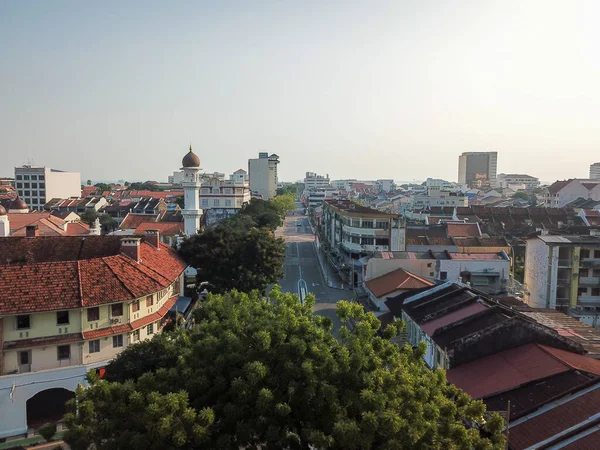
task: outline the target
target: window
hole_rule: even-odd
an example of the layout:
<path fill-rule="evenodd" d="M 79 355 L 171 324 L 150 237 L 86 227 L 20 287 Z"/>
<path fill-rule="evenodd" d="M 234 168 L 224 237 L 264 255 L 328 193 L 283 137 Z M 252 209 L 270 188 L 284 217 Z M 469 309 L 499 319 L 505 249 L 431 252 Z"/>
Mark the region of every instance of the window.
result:
<path fill-rule="evenodd" d="M 373 245 L 374 243 L 374 238 L 367 237 L 363 237 L 362 240 L 362 245 Z"/>
<path fill-rule="evenodd" d="M 592 288 L 591 291 L 591 295 L 594 296 L 600 296 L 600 288 Z"/>
<path fill-rule="evenodd" d="M 57 359 L 60 360 L 65 360 L 70 359 L 70 345 L 63 345 L 57 347 Z"/>
<path fill-rule="evenodd" d="M 23 183 L 21 183 L 17 182 L 16 184 L 16 188 L 20 190 L 21 189 L 23 188 Z"/>
<path fill-rule="evenodd" d="M 202 199 L 202 207 L 207 207 L 209 206 L 209 202 L 208 199 Z"/>
<path fill-rule="evenodd" d="M 151 295 L 146 297 L 146 307 L 154 306 L 153 305 L 153 296 Z"/>
<path fill-rule="evenodd" d="M 446 280 L 447 278 L 447 272 L 445 271 L 440 271 L 440 280 Z"/>
<path fill-rule="evenodd" d="M 31 183 L 31 188 L 33 189 L 37 189 L 38 186 L 37 183 Z"/>
<path fill-rule="evenodd" d="M 113 348 L 123 347 L 123 335 L 114 335 L 113 338 Z"/>
<path fill-rule="evenodd" d="M 36 180 L 38 179 L 37 175 L 31 175 L 31 180 Z"/>
<path fill-rule="evenodd" d="M 22 175 L 16 175 L 16 179 L 18 180 L 22 180 Z"/>
<path fill-rule="evenodd" d="M 136 342 L 140 340 L 140 329 L 133 331 L 133 341 Z"/>
<path fill-rule="evenodd" d="M 24 192 L 24 196 L 30 196 L 31 194 L 30 190 L 25 190 Z"/>
<path fill-rule="evenodd" d="M 589 275 L 589 269 L 587 269 L 583 268 L 585 269 L 580 269 L 579 276 L 580 278 L 584 277 L 588 277 Z"/>
<path fill-rule="evenodd" d="M 37 179 L 41 180 L 45 180 L 45 176 L 43 175 L 39 175 L 39 178 Z"/>
<path fill-rule="evenodd" d="M 95 307 L 93 308 L 88 308 L 87 311 L 87 318 L 88 322 L 90 321 L 94 321 L 99 320 L 99 307 Z"/>
<path fill-rule="evenodd" d="M 373 228 L 373 221 L 371 220 L 363 220 L 362 223 L 362 228 Z"/>
<path fill-rule="evenodd" d="M 593 277 L 600 277 L 600 269 L 593 269 Z"/>
<path fill-rule="evenodd" d="M 224 193 L 227 194 L 232 194 L 232 189 L 230 188 L 224 188 Z"/>
<path fill-rule="evenodd" d="M 135 300 L 132 304 L 132 311 L 135 312 L 139 311 L 140 307 L 139 300 Z"/>
<path fill-rule="evenodd" d="M 588 249 L 581 249 L 580 254 L 580 258 L 589 258 L 590 256 L 590 250 Z"/>
<path fill-rule="evenodd" d="M 29 352 L 30 351 L 23 351 L 19 352 L 19 360 L 21 365 L 26 365 L 30 363 Z"/>
<path fill-rule="evenodd" d="M 16 321 L 17 329 L 26 329 L 30 328 L 30 316 L 28 315 L 19 315 L 21 316 L 17 316 Z"/>
<path fill-rule="evenodd" d="M 231 205 L 231 201 L 230 199 L 226 199 L 225 202 L 225 206 L 226 206 L 230 207 Z"/>
<path fill-rule="evenodd" d="M 584 295 L 583 296 L 587 295 L 587 288 L 580 288 L 582 287 L 578 288 L 578 295 L 580 296 Z"/>
<path fill-rule="evenodd" d="M 220 201 L 219 199 L 215 199 L 214 202 L 214 206 L 220 206 Z"/>
<path fill-rule="evenodd" d="M 29 189 L 31 187 L 30 184 L 31 183 L 24 183 L 24 187 L 25 189 Z"/>
<path fill-rule="evenodd" d="M 39 187 L 40 189 L 44 189 L 45 187 L 45 183 L 39 183 Z"/>
<path fill-rule="evenodd" d="M 213 188 L 212 191 L 213 194 L 220 194 L 220 189 L 218 188 Z"/>
<path fill-rule="evenodd" d="M 111 315 L 112 317 L 121 316 L 123 315 L 123 305 L 122 303 L 118 303 L 116 304 L 112 304 L 111 307 Z"/>
<path fill-rule="evenodd" d="M 154 325 L 153 323 L 149 323 L 147 327 L 147 333 L 148 335 L 152 335 L 154 332 Z"/>
<path fill-rule="evenodd" d="M 23 179 L 25 180 L 29 180 L 30 178 L 30 176 L 28 175 L 23 175 Z"/>
<path fill-rule="evenodd" d="M 89 353 L 95 353 L 100 352 L 100 340 L 92 340 L 94 341 L 89 341 Z"/>
<path fill-rule="evenodd" d="M 60 325 L 69 324 L 69 311 L 59 311 L 55 314 L 57 314 L 57 325 Z"/>
<path fill-rule="evenodd" d="M 210 188 L 202 188 L 201 191 L 202 194 L 209 194 L 210 192 Z"/>

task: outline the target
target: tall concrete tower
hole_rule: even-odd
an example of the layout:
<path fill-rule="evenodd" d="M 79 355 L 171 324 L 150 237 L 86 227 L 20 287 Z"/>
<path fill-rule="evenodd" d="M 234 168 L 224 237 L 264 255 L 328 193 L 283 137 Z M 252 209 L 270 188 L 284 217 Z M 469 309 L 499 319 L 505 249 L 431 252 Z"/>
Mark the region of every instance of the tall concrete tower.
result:
<path fill-rule="evenodd" d="M 184 229 L 186 236 L 191 236 L 197 233 L 200 228 L 200 219 L 203 212 L 200 206 L 199 192 L 201 185 L 200 170 L 200 159 L 192 150 L 191 144 L 188 152 L 184 157 L 182 161 L 182 169 L 184 172 L 184 179 L 182 183 L 184 191 L 184 200 L 185 208 L 182 212 L 184 219 Z"/>

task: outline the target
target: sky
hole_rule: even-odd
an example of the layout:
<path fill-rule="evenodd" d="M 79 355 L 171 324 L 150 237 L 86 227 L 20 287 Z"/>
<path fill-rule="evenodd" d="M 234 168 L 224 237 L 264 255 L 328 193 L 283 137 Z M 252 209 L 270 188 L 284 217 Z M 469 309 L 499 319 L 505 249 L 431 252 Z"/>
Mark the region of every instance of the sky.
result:
<path fill-rule="evenodd" d="M 466 151 L 498 151 L 498 173 L 528 173 L 545 181 L 588 176 L 589 165 L 600 160 L 600 26 L 600 1 L 507 0 L 321 1 L 111 1 L 95 2 L 41 0 L 22 2 L 0 1 L 0 176 L 12 176 L 14 167 L 29 163 L 82 173 L 83 180 L 165 180 L 178 167 L 191 142 L 206 171 L 233 172 L 263 151 L 280 155 L 279 180 L 296 181 L 308 170 L 333 178 L 421 180 L 431 177 L 456 181 L 459 154 Z"/>

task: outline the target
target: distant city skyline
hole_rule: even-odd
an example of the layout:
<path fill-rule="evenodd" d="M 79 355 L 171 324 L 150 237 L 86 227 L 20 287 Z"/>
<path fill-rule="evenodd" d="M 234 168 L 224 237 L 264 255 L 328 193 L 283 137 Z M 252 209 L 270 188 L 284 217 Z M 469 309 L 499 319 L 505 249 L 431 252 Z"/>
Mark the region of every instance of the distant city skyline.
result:
<path fill-rule="evenodd" d="M 275 153 L 280 156 L 279 180 L 301 180 L 307 170 L 330 174 L 331 178 L 424 180 L 428 177 L 457 181 L 458 157 L 463 152 L 498 151 L 498 173 L 526 173 L 547 181 L 588 176 L 590 164 L 599 161 L 600 137 L 596 114 L 600 105 L 600 65 L 596 47 L 600 37 L 595 21 L 600 14 L 600 3 L 592 1 L 564 2 L 530 1 L 463 1 L 304 3 L 273 2 L 165 2 L 147 1 L 89 3 L 72 1 L 0 2 L 0 59 L 3 63 L 0 79 L 0 176 L 13 176 L 14 168 L 32 160 L 38 165 L 82 173 L 82 180 L 164 180 L 177 169 L 190 141 L 205 170 L 233 173 L 259 152 Z"/>

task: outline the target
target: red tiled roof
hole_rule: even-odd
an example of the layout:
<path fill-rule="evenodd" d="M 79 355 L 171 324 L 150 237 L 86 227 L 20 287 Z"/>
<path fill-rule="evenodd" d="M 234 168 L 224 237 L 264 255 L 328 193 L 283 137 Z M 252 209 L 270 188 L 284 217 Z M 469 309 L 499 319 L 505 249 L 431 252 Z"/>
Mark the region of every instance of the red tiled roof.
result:
<path fill-rule="evenodd" d="M 528 344 L 510 349 L 451 368 L 447 373 L 447 380 L 462 389 L 474 398 L 482 398 L 497 393 L 509 390 L 524 384 L 560 373 L 575 369 L 593 373 L 600 373 L 600 361 L 580 355 L 536 344 Z"/>
<path fill-rule="evenodd" d="M 437 329 L 473 315 L 487 309 L 487 307 L 481 303 L 477 302 L 457 310 L 438 318 L 422 324 L 421 327 L 428 336 L 432 336 Z"/>
<path fill-rule="evenodd" d="M 397 290 L 402 289 L 408 290 L 413 289 L 417 289 L 429 286 L 433 286 L 433 283 L 401 268 L 400 268 L 393 271 L 373 279 L 369 280 L 365 283 L 366 287 L 378 298 Z"/>
<path fill-rule="evenodd" d="M 600 211 L 596 210 L 584 210 L 584 214 L 586 217 L 600 217 Z"/>
<path fill-rule="evenodd" d="M 552 184 L 548 188 L 549 193 L 553 195 L 556 194 L 572 181 L 574 180 L 570 179 L 569 180 L 557 181 Z"/>
<path fill-rule="evenodd" d="M 584 183 L 580 183 L 589 190 L 591 190 L 595 188 L 599 183 L 597 182 L 582 182 Z"/>
<path fill-rule="evenodd" d="M 120 240 L 109 237 L 94 237 L 78 238 L 62 237 L 58 238 L 13 238 L 0 240 L 0 254 L 2 258 L 13 257 L 12 262 L 0 259 L 0 315 L 18 314 L 93 306 L 138 298 L 169 286 L 185 269 L 186 265 L 176 252 L 167 245 L 160 244 L 158 249 L 145 242 L 140 243 L 141 260 L 137 263 L 120 253 Z"/>
<path fill-rule="evenodd" d="M 119 229 L 136 229 L 143 223 L 155 223 L 158 219 L 158 214 L 140 214 L 128 213 L 127 215 L 121 224 Z"/>
<path fill-rule="evenodd" d="M 169 236 L 173 236 L 180 235 L 184 233 L 184 222 L 157 222 L 155 223 L 143 223 L 134 230 L 134 235 L 144 235 L 146 230 L 159 230 L 161 235 Z"/>
<path fill-rule="evenodd" d="M 80 341 L 83 339 L 81 333 L 74 333 L 70 334 L 37 338 L 21 339 L 17 341 L 5 341 L 3 345 L 3 350 L 9 350 L 32 347 L 63 344 L 67 343 Z"/>
<path fill-rule="evenodd" d="M 596 414 L 600 413 L 600 388 L 597 384 L 594 389 L 580 395 L 574 394 L 564 402 L 555 404 L 545 412 L 533 416 L 510 428 L 509 440 L 511 448 L 518 450 L 529 448 L 537 448 L 539 443 L 571 428 L 580 426 L 585 427 L 584 421 Z M 561 437 L 557 437 L 559 441 L 567 439 L 573 432 Z M 575 449 L 583 449 L 587 447 L 574 446 Z M 596 446 L 591 448 L 599 448 L 596 440 Z M 593 425 L 588 423 L 588 427 Z"/>
<path fill-rule="evenodd" d="M 476 223 L 447 223 L 448 236 L 453 237 L 480 237 L 481 235 L 480 229 Z"/>
<path fill-rule="evenodd" d="M 128 324 L 123 324 L 115 326 L 104 328 L 87 331 L 83 331 L 82 335 L 84 339 L 95 339 L 115 334 L 121 334 L 132 330 L 131 324 L 127 323 Z"/>
<path fill-rule="evenodd" d="M 19 236 L 26 236 L 26 227 L 32 225 L 37 225 L 39 236 L 64 236 L 89 235 L 89 226 L 80 222 L 68 223 L 61 218 L 54 215 L 50 212 L 31 212 L 33 213 L 21 214 L 14 213 L 8 214 L 9 218 L 12 237 Z"/>

